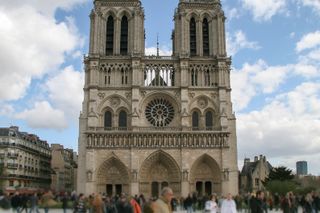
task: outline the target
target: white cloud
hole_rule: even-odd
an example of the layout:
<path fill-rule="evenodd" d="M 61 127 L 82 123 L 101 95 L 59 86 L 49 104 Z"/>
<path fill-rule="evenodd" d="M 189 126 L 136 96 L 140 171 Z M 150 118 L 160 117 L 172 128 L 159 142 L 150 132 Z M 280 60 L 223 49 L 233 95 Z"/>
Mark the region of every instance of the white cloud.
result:
<path fill-rule="evenodd" d="M 172 50 L 166 46 L 163 46 L 159 48 L 159 55 L 162 56 L 171 56 L 172 54 Z M 147 55 L 152 56 L 152 55 L 156 56 L 157 54 L 157 47 L 148 47 L 146 48 L 145 49 L 145 55 Z"/>
<path fill-rule="evenodd" d="M 252 49 L 256 50 L 260 48 L 260 47 L 257 42 L 248 41 L 248 40 L 246 37 L 245 33 L 240 30 L 234 33 L 234 35 L 229 35 L 231 34 L 227 33 L 226 43 L 227 41 L 227 51 L 229 55 L 234 55 L 238 53 L 241 49 Z"/>
<path fill-rule="evenodd" d="M 53 109 L 51 105 L 47 101 L 44 101 L 40 102 L 36 102 L 33 109 L 28 109 L 16 114 L 15 118 L 25 120 L 30 127 L 35 128 L 49 128 L 61 130 L 67 127 L 67 122 L 63 111 L 57 109 Z"/>
<path fill-rule="evenodd" d="M 240 16 L 240 11 L 236 8 L 228 9 L 230 8 L 226 7 L 225 10 L 224 10 L 227 15 L 226 15 L 228 18 L 228 20 L 236 19 L 240 17 L 241 15 Z"/>
<path fill-rule="evenodd" d="M 240 70 L 234 70 L 231 75 L 231 83 L 233 88 L 232 97 L 234 103 L 236 107 L 236 111 L 241 110 L 247 107 L 251 100 L 257 95 L 262 93 L 267 94 L 272 93 L 279 88 L 280 84 L 284 82 L 287 77 L 287 74 L 290 70 L 290 66 L 269 66 L 266 62 L 262 60 L 258 60 L 255 64 L 251 64 L 245 63 Z"/>
<path fill-rule="evenodd" d="M 308 82 L 298 86 L 292 91 L 279 95 L 265 107 L 259 111 L 255 111 L 245 114 L 238 114 L 237 119 L 237 126 L 239 146 L 239 156 L 254 155 L 258 153 L 267 154 L 269 158 L 274 158 L 278 157 L 283 159 L 283 157 L 288 156 L 295 157 L 316 154 L 320 153 L 320 138 L 318 131 L 320 128 L 320 83 Z"/>
<path fill-rule="evenodd" d="M 73 24 L 70 20 L 66 22 L 57 23 L 54 17 L 46 16 L 39 12 L 34 8 L 24 3 L 15 7 L 8 3 L 10 1 L 5 1 L 0 7 L 0 50 L 1 48 L 0 57 L 1 70 L 0 83 L 0 100 L 16 100 L 24 96 L 27 89 L 30 84 L 32 79 L 36 78 L 40 78 L 45 74 L 58 68 L 64 62 L 66 53 L 72 53 L 81 43 L 82 38 L 75 32 L 75 28 Z M 7 5 L 11 5 L 13 7 L 6 8 Z M 16 3 L 19 1 L 13 1 Z"/>
<path fill-rule="evenodd" d="M 258 0 L 242 0 L 245 9 L 250 10 L 253 14 L 255 20 L 258 21 L 265 21 L 269 20 L 275 15 L 284 11 L 286 4 L 286 0 L 262 0 L 264 1 Z"/>
<path fill-rule="evenodd" d="M 10 116 L 14 113 L 14 109 L 12 105 L 6 104 L 0 102 L 1 107 L 0 108 L 0 116 Z"/>
<path fill-rule="evenodd" d="M 299 1 L 303 6 L 307 6 L 310 7 L 316 12 L 320 15 L 320 1 L 318 0 L 299 0 Z"/>
<path fill-rule="evenodd" d="M 277 66 L 270 66 L 264 61 L 260 59 L 254 64 L 245 63 L 241 69 L 233 69 L 231 76 L 231 84 L 233 89 L 232 94 L 232 100 L 235 104 L 235 110 L 238 111 L 245 109 L 249 104 L 254 97 L 265 94 L 272 94 L 278 92 L 282 85 L 286 84 L 289 78 L 295 76 L 300 76 L 307 79 L 315 78 L 320 76 L 320 70 L 317 65 L 313 65 L 307 62 L 310 61 L 301 61 L 296 64 L 292 64 Z"/>
<path fill-rule="evenodd" d="M 69 66 L 57 75 L 53 77 L 46 82 L 46 86 L 48 89 L 50 99 L 55 106 L 62 110 L 68 115 L 75 118 L 78 116 L 81 109 L 81 105 L 83 97 L 84 74 L 74 70 L 73 66 Z"/>
<path fill-rule="evenodd" d="M 299 52 L 300 52 L 307 49 L 311 49 L 316 47 L 320 45 L 320 31 L 315 31 L 317 32 L 314 32 L 304 35 L 300 41 L 296 44 L 296 51 Z"/>
<path fill-rule="evenodd" d="M 53 16 L 55 11 L 59 8 L 65 10 L 69 10 L 73 8 L 74 6 L 87 2 L 89 2 L 89 0 L 39 0 L 27 0 L 23 1 L 19 0 L 2 0 L 1 2 L 1 6 L 6 8 L 9 9 L 14 9 L 18 7 L 30 6 L 34 8 L 39 12 L 41 12 L 41 13 L 52 17 Z"/>

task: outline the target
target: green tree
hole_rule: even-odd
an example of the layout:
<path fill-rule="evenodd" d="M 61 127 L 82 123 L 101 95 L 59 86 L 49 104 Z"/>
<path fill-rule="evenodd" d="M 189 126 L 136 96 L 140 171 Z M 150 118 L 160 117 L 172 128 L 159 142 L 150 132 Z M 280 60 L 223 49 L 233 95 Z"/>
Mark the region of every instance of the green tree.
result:
<path fill-rule="evenodd" d="M 270 181 L 278 180 L 279 181 L 292 181 L 294 179 L 294 175 L 291 170 L 285 167 L 282 166 L 278 167 L 272 168 L 274 169 L 270 171 L 268 178 L 266 178 L 265 182 L 268 183 Z"/>
<path fill-rule="evenodd" d="M 281 195 L 285 195 L 286 193 L 290 191 L 294 191 L 297 189 L 298 185 L 296 181 L 294 181 L 294 177 L 295 177 L 291 170 L 285 167 L 281 166 L 273 168 L 269 174 L 268 178 L 264 181 L 264 184 L 267 190 L 274 194 L 275 193 L 277 193 Z"/>
<path fill-rule="evenodd" d="M 271 180 L 273 181 L 268 181 L 268 183 L 266 185 L 266 189 L 273 194 L 277 193 L 281 195 L 286 195 L 287 192 L 294 191 L 297 189 L 297 183 L 291 180 L 279 181 L 281 180 Z"/>

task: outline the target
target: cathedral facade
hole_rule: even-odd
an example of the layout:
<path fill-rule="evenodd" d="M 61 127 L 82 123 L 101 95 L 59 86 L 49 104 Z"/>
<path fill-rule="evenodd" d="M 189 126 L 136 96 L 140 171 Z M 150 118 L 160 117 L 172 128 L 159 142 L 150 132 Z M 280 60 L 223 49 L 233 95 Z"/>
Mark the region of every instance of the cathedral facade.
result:
<path fill-rule="evenodd" d="M 162 187 L 167 186 L 172 188 L 176 196 L 186 196 L 190 193 L 196 193 L 200 195 L 215 193 L 219 194 L 238 193 L 237 143 L 236 136 L 236 119 L 232 110 L 230 78 L 231 58 L 226 55 L 225 19 L 220 0 L 180 0 L 174 15 L 175 24 L 172 36 L 173 46 L 172 56 L 145 56 L 144 11 L 140 0 L 95 0 L 93 9 L 90 16 L 91 22 L 89 54 L 84 58 L 85 70 L 84 101 L 79 121 L 79 161 L 77 191 L 81 193 L 105 193 L 109 195 L 115 195 L 123 192 L 129 194 L 143 194 L 147 197 L 158 196 Z"/>

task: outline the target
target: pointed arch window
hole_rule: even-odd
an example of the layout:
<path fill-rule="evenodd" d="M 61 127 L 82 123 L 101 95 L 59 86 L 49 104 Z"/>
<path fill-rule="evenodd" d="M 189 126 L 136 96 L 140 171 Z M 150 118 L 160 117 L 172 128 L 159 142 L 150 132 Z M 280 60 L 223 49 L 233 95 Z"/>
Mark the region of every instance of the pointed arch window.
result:
<path fill-rule="evenodd" d="M 198 76 L 197 71 L 193 69 L 191 72 L 191 85 L 193 86 L 197 86 L 198 85 L 197 81 L 198 83 Z"/>
<path fill-rule="evenodd" d="M 111 68 L 108 68 L 105 74 L 105 80 L 104 78 L 105 85 L 110 85 L 111 83 Z"/>
<path fill-rule="evenodd" d="M 209 26 L 208 21 L 205 17 L 203 20 L 202 26 L 203 34 L 202 32 L 203 36 L 203 55 L 205 56 L 209 56 Z"/>
<path fill-rule="evenodd" d="M 128 73 L 126 69 L 122 68 L 121 71 L 121 83 L 124 85 L 128 84 Z"/>
<path fill-rule="evenodd" d="M 199 128 L 199 113 L 196 111 L 194 111 L 192 115 L 192 126 L 193 130 L 198 130 Z"/>
<path fill-rule="evenodd" d="M 208 113 L 207 111 L 205 117 L 206 129 L 208 130 L 212 130 L 213 128 L 213 115 L 212 111 L 208 111 Z"/>
<path fill-rule="evenodd" d="M 122 129 L 126 129 L 127 127 L 127 115 L 126 111 L 122 110 L 121 112 L 120 110 L 119 117 L 119 128 Z"/>
<path fill-rule="evenodd" d="M 107 20 L 107 24 L 106 37 L 106 55 L 112 55 L 113 53 L 114 34 L 114 18 L 111 16 L 109 16 Z"/>
<path fill-rule="evenodd" d="M 104 127 L 106 130 L 110 130 L 112 127 L 112 113 L 110 111 L 106 111 L 104 115 Z"/>
<path fill-rule="evenodd" d="M 197 46 L 196 41 L 196 22 L 194 18 L 191 18 L 190 23 L 190 33 L 189 31 L 190 35 L 190 55 L 192 56 L 196 55 L 196 50 Z"/>
<path fill-rule="evenodd" d="M 128 53 L 128 18 L 125 16 L 123 16 L 121 22 L 121 30 L 120 47 L 120 54 L 123 55 L 127 55 Z"/>

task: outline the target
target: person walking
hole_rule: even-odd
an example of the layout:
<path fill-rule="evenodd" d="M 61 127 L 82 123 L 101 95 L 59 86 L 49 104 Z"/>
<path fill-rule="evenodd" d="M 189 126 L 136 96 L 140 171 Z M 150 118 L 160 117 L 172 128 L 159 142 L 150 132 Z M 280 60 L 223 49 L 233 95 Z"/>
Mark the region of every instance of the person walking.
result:
<path fill-rule="evenodd" d="M 164 187 L 161 192 L 161 196 L 155 203 L 155 213 L 172 213 L 171 206 L 171 201 L 173 197 L 173 193 L 172 189 L 168 187 Z"/>
<path fill-rule="evenodd" d="M 39 199 L 37 193 L 35 193 L 31 195 L 29 199 L 30 203 L 30 208 L 29 213 L 31 213 L 36 212 L 34 213 L 39 213 L 38 202 L 39 204 Z"/>
<path fill-rule="evenodd" d="M 264 192 L 260 191 L 257 191 L 256 194 L 256 196 L 252 196 L 251 200 L 250 201 L 250 205 L 251 213 L 263 213 L 264 211 Z"/>
<path fill-rule="evenodd" d="M 87 211 L 85 200 L 85 198 L 84 194 L 81 193 L 79 196 L 78 200 L 75 202 L 74 209 L 74 213 L 86 213 Z"/>
<path fill-rule="evenodd" d="M 187 213 L 193 213 L 193 199 L 192 199 L 190 194 L 187 195 L 189 196 L 185 199 L 184 203 L 184 207 L 187 211 Z"/>
<path fill-rule="evenodd" d="M 209 200 L 205 202 L 205 212 L 208 213 L 217 213 L 218 209 L 218 206 L 216 201 L 216 197 L 213 195 L 211 195 Z"/>
<path fill-rule="evenodd" d="M 96 213 L 104 213 L 104 203 L 100 194 L 98 194 L 96 195 L 95 196 L 93 200 L 92 203 L 93 212 Z"/>
<path fill-rule="evenodd" d="M 122 194 L 116 206 L 118 213 L 134 213 L 134 211 L 131 205 L 127 199 L 127 196 L 124 194 Z"/>
<path fill-rule="evenodd" d="M 42 204 L 44 208 L 45 213 L 48 213 L 49 211 L 49 207 L 50 207 L 56 202 L 53 199 L 54 197 L 51 191 L 50 190 L 42 196 L 41 201 Z"/>
<path fill-rule="evenodd" d="M 130 201 L 130 203 L 133 208 L 134 213 L 142 213 L 141 208 L 136 199 L 132 197 Z"/>
<path fill-rule="evenodd" d="M 226 198 L 226 199 L 223 200 L 221 206 L 221 213 L 237 213 L 235 201 L 232 199 L 232 195 L 229 193 Z"/>
<path fill-rule="evenodd" d="M 108 213 L 117 213 L 117 210 L 115 204 L 111 198 L 110 197 L 106 197 L 105 202 L 105 212 Z"/>
<path fill-rule="evenodd" d="M 11 199 L 11 205 L 14 213 L 17 212 L 15 213 L 20 213 L 21 203 L 21 198 L 19 194 L 19 192 L 15 192 L 14 196 Z"/>
<path fill-rule="evenodd" d="M 62 201 L 62 205 L 63 211 L 65 213 L 67 213 L 68 204 L 69 198 L 68 194 L 69 193 L 65 192 L 61 200 Z"/>

